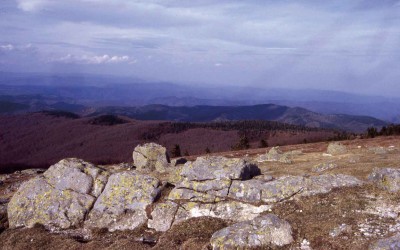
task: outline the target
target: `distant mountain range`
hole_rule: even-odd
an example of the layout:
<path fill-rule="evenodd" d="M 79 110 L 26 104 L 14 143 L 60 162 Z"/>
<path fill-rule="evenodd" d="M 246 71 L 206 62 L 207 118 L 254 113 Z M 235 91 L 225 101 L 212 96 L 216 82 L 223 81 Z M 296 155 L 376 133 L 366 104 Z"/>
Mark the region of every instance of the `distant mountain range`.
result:
<path fill-rule="evenodd" d="M 150 82 L 134 78 L 88 75 L 61 75 L 0 73 L 0 113 L 5 114 L 31 112 L 46 110 L 63 110 L 84 115 L 107 113 L 118 113 L 137 119 L 155 120 L 202 121 L 252 119 L 272 120 L 310 126 L 333 128 L 351 131 L 360 131 L 369 126 L 381 126 L 387 123 L 400 123 L 400 98 L 387 98 L 375 96 L 366 96 L 334 91 L 316 90 L 272 89 L 271 88 L 194 85 L 188 85 L 163 82 Z M 270 102 L 276 105 L 263 105 Z"/>

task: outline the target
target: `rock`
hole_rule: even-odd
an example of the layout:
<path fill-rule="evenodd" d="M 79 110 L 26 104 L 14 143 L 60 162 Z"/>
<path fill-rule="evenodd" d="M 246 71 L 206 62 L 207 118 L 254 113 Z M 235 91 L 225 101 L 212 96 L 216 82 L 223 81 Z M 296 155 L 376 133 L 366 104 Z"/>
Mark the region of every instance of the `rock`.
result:
<path fill-rule="evenodd" d="M 91 208 L 95 198 L 87 193 L 79 193 L 75 191 L 66 189 L 58 189 L 49 184 L 44 177 L 37 177 L 22 184 L 18 191 L 14 195 L 10 201 L 7 208 L 9 224 L 11 228 L 22 227 L 32 227 L 36 224 L 41 224 L 49 228 L 55 227 L 56 228 L 66 229 L 72 227 L 78 227 L 83 221 L 85 216 Z"/>
<path fill-rule="evenodd" d="M 351 226 L 344 224 L 342 224 L 338 226 L 331 231 L 330 231 L 329 235 L 334 238 L 342 234 L 343 233 L 351 233 L 352 229 Z"/>
<path fill-rule="evenodd" d="M 165 232 L 166 231 L 171 227 L 173 222 L 174 222 L 175 216 L 178 210 L 178 206 L 176 203 L 169 201 L 161 203 L 160 203 L 156 205 L 151 214 L 152 219 L 148 220 L 148 227 L 156 230 L 157 231 Z"/>
<path fill-rule="evenodd" d="M 254 176 L 260 174 L 259 168 L 253 164 L 249 163 L 242 159 L 238 158 L 228 158 L 220 156 L 206 156 L 204 157 L 199 157 L 193 162 L 187 162 L 184 166 L 182 170 L 181 175 L 189 181 L 196 181 L 215 180 L 213 179 L 219 180 L 223 179 L 228 180 L 244 180 L 249 179 Z"/>
<path fill-rule="evenodd" d="M 49 168 L 44 174 L 47 182 L 52 186 L 57 189 L 62 190 L 71 190 L 80 193 L 89 194 L 95 197 L 98 197 L 102 191 L 107 181 L 108 177 L 108 172 L 105 171 L 88 162 L 86 162 L 80 159 L 72 158 L 64 159 Z"/>
<path fill-rule="evenodd" d="M 147 217 L 145 209 L 148 205 L 152 204 L 160 192 L 160 184 L 159 180 L 153 177 L 138 173 L 135 171 L 127 171 L 123 172 L 117 173 L 111 175 L 104 190 L 95 203 L 89 215 L 89 219 L 85 222 L 85 226 L 92 228 L 108 228 L 109 231 L 122 230 L 132 230 L 144 223 L 147 223 Z"/>
<path fill-rule="evenodd" d="M 369 246 L 369 250 L 396 250 L 400 249 L 400 235 L 399 233 L 391 237 L 379 240 Z"/>
<path fill-rule="evenodd" d="M 283 153 L 280 149 L 279 147 L 272 147 L 267 153 L 263 155 L 260 155 L 257 159 L 258 162 L 272 161 L 283 162 L 281 163 L 291 164 L 292 162 L 291 157 L 292 153 Z"/>
<path fill-rule="evenodd" d="M 353 187 L 362 185 L 365 183 L 355 177 L 349 175 L 337 174 L 325 174 L 323 175 L 315 176 L 311 176 L 308 180 L 307 184 L 305 188 L 301 193 L 300 196 L 306 196 L 320 194 L 327 193 L 331 191 L 335 188 L 346 187 Z"/>
<path fill-rule="evenodd" d="M 6 204 L 0 204 L 0 233 L 7 228 L 8 224 L 7 215 L 7 208 Z"/>
<path fill-rule="evenodd" d="M 265 181 L 261 180 L 253 179 L 252 180 L 244 181 L 233 181 L 229 191 L 229 193 L 228 197 L 245 202 L 247 202 L 256 203 L 261 201 L 261 195 L 262 191 L 264 188 Z"/>
<path fill-rule="evenodd" d="M 331 142 L 333 143 L 329 143 L 327 150 L 327 154 L 335 155 L 344 154 L 347 152 L 347 147 L 342 144 L 338 142 Z"/>
<path fill-rule="evenodd" d="M 368 179 L 374 182 L 379 187 L 385 190 L 387 190 L 391 192 L 398 192 L 400 189 L 400 169 L 388 168 L 375 168 L 371 174 L 369 175 Z"/>
<path fill-rule="evenodd" d="M 300 193 L 306 188 L 307 182 L 306 178 L 299 176 L 285 176 L 277 179 L 273 181 L 268 182 L 263 185 L 261 196 L 261 200 L 268 203 L 271 202 L 278 202 L 292 197 L 295 195 Z"/>
<path fill-rule="evenodd" d="M 215 202 L 223 199 L 228 195 L 229 189 L 233 180 L 246 180 L 260 173 L 260 169 L 253 164 L 249 163 L 242 159 L 236 158 L 228 158 L 217 156 L 208 156 L 206 157 L 199 157 L 193 162 L 186 162 L 180 172 L 180 179 L 175 181 L 175 188 L 170 193 L 168 199 L 173 200 L 184 200 L 208 202 Z"/>
<path fill-rule="evenodd" d="M 319 164 L 314 166 L 312 169 L 313 172 L 317 172 L 318 173 L 333 169 L 338 167 L 338 165 L 334 163 L 321 163 Z"/>
<path fill-rule="evenodd" d="M 389 152 L 383 147 L 372 147 L 368 149 L 370 152 L 375 154 L 380 155 L 386 154 Z"/>
<path fill-rule="evenodd" d="M 136 166 L 137 170 L 148 172 L 154 171 L 155 170 L 162 173 L 166 172 L 166 168 L 168 168 L 169 163 L 169 159 L 166 148 L 162 146 L 155 143 L 147 143 L 142 145 L 139 145 L 134 149 L 133 154 L 134 165 Z"/>
<path fill-rule="evenodd" d="M 255 218 L 260 214 L 264 212 L 269 211 L 273 207 L 270 205 L 265 205 L 257 206 L 234 201 L 223 201 L 225 202 L 211 203 L 205 204 L 201 203 L 191 202 L 186 203 L 182 203 L 177 212 L 174 223 L 175 224 L 188 219 L 196 217 L 211 217 L 238 222 L 242 221 L 251 220 Z"/>
<path fill-rule="evenodd" d="M 272 214 L 260 216 L 252 220 L 238 223 L 218 231 L 213 234 L 210 242 L 214 250 L 225 249 L 237 249 L 256 248 L 283 246 L 293 242 L 292 231 L 290 224 L 283 220 Z"/>
<path fill-rule="evenodd" d="M 19 227 L 23 226 L 28 227 L 32 227 L 36 224 L 41 224 L 49 228 L 56 228 L 65 229 L 80 226 L 93 204 L 96 198 L 101 192 L 107 180 L 107 173 L 101 169 L 96 167 L 92 164 L 78 159 L 70 158 L 72 159 L 65 159 L 52 166 L 41 176 L 36 177 L 22 184 L 9 202 L 7 210 L 9 223 L 11 228 Z"/>

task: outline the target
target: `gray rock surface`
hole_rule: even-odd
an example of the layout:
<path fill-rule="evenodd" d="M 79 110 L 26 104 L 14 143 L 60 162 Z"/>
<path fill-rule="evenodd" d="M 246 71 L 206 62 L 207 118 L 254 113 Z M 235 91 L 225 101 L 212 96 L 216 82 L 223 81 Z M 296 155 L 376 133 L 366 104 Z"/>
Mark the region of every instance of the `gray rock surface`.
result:
<path fill-rule="evenodd" d="M 347 153 L 347 147 L 342 144 L 338 142 L 333 142 L 328 144 L 327 153 L 332 155 L 336 155 L 343 154 Z"/>
<path fill-rule="evenodd" d="M 41 224 L 49 228 L 59 228 L 63 229 L 80 226 L 83 222 L 84 218 L 91 208 L 96 198 L 101 192 L 107 180 L 107 173 L 101 169 L 96 167 L 92 164 L 78 159 L 71 158 L 65 159 L 52 166 L 41 176 L 36 177 L 22 184 L 9 202 L 7 208 L 9 224 L 11 228 L 24 226 L 31 227 L 37 224 Z"/>
<path fill-rule="evenodd" d="M 155 206 L 151 214 L 152 219 L 148 219 L 148 227 L 156 230 L 157 231 L 165 232 L 166 231 L 171 227 L 175 219 L 175 216 L 178 210 L 178 204 L 175 203 L 170 201 L 160 203 Z"/>
<path fill-rule="evenodd" d="M 13 228 L 25 226 L 26 227 L 32 227 L 36 224 L 40 224 L 50 228 L 54 227 L 64 229 L 80 226 L 84 220 L 85 216 L 92 206 L 95 198 L 87 193 L 79 193 L 75 191 L 66 189 L 59 189 L 55 188 L 48 183 L 44 177 L 37 177 L 22 184 L 18 191 L 14 195 L 8 204 L 8 216 L 9 226 Z"/>
<path fill-rule="evenodd" d="M 369 250 L 399 250 L 400 248 L 400 233 L 397 234 L 391 237 L 379 240 L 375 242 L 369 246 Z"/>
<path fill-rule="evenodd" d="M 154 171 L 155 170 L 162 173 L 166 171 L 169 165 L 169 158 L 165 147 L 162 146 L 155 143 L 147 143 L 142 145 L 138 145 L 133 152 L 133 158 L 134 164 L 138 170 L 148 172 Z"/>
<path fill-rule="evenodd" d="M 208 202 L 214 202 L 223 199 L 228 195 L 229 189 L 233 180 L 244 180 L 249 179 L 261 172 L 258 167 L 239 158 L 228 158 L 217 156 L 208 156 L 206 157 L 199 157 L 193 162 L 187 162 L 181 169 L 179 177 L 175 182 L 175 188 L 170 193 L 168 199 L 173 200 L 184 200 Z"/>
<path fill-rule="evenodd" d="M 273 161 L 280 162 L 288 164 L 290 164 L 293 162 L 291 158 L 292 155 L 295 155 L 291 153 L 284 153 L 280 150 L 279 146 L 278 146 L 270 149 L 266 154 L 262 155 L 260 155 L 257 159 L 258 162 Z"/>
<path fill-rule="evenodd" d="M 368 178 L 375 183 L 379 187 L 385 190 L 387 190 L 391 192 L 396 192 L 400 190 L 400 169 L 392 168 L 375 168 Z"/>
<path fill-rule="evenodd" d="M 292 231 L 290 224 L 283 220 L 272 214 L 260 216 L 252 220 L 238 223 L 218 231 L 213 234 L 210 242 L 214 250 L 225 249 L 238 249 L 272 247 L 283 246 L 293 242 Z"/>
<path fill-rule="evenodd" d="M 85 222 L 85 226 L 92 228 L 107 228 L 111 231 L 120 230 L 132 230 L 144 223 L 147 223 L 146 206 L 151 205 L 160 192 L 160 184 L 159 180 L 153 177 L 142 174 L 135 171 L 127 171 L 123 172 L 117 173 L 111 175 L 104 190 L 97 200 L 89 214 L 89 219 Z"/>
<path fill-rule="evenodd" d="M 328 162 L 324 163 L 322 163 L 315 165 L 312 169 L 313 172 L 319 173 L 329 170 L 337 168 L 339 166 L 336 163 Z"/>

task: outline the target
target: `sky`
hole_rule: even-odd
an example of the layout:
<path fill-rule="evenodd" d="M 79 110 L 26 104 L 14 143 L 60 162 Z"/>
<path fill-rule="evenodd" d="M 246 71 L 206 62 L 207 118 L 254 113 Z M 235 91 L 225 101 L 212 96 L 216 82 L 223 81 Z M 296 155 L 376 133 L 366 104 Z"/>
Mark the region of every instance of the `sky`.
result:
<path fill-rule="evenodd" d="M 249 0 L 245 1 L 231 0 L 74 0 L 0 0 L 0 71 L 23 72 L 82 73 L 133 76 L 141 79 L 169 81 L 191 84 L 327 89 L 379 95 L 400 96 L 400 0 L 319 0 Z"/>

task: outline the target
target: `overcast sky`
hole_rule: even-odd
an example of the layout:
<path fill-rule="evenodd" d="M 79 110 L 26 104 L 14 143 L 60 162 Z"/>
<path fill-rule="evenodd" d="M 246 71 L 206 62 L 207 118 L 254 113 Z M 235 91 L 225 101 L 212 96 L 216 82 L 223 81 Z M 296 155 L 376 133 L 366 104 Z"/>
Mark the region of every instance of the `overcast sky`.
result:
<path fill-rule="evenodd" d="M 129 0 L 0 0 L 0 71 L 92 73 L 136 76 L 144 79 L 194 83 L 245 85 L 272 87 L 284 87 L 330 89 L 364 93 L 400 96 L 400 0 L 340 0 L 305 0 L 301 1 L 279 0 Z"/>

